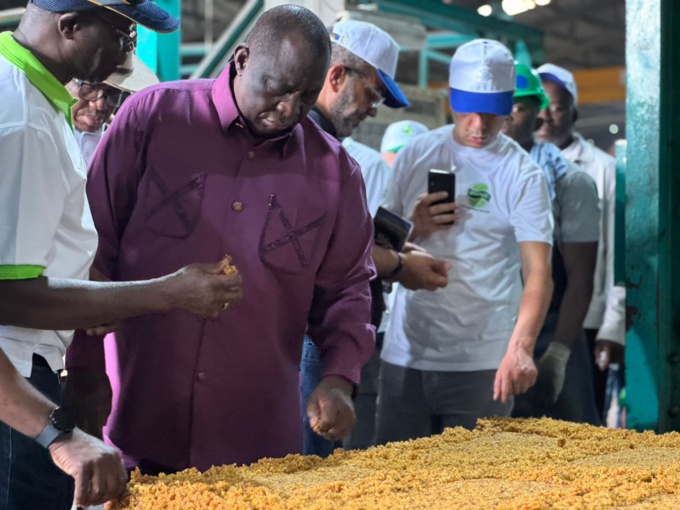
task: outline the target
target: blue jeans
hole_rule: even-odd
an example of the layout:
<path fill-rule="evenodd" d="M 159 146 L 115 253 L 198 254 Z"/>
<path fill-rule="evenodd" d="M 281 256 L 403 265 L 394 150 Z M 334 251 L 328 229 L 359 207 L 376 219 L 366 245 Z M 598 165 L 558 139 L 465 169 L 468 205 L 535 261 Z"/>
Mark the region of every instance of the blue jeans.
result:
<path fill-rule="evenodd" d="M 327 457 L 337 448 L 342 446 L 342 441 L 333 441 L 327 440 L 315 433 L 310 426 L 306 411 L 307 402 L 312 393 L 321 380 L 321 375 L 322 369 L 319 351 L 317 347 L 309 337 L 305 335 L 300 366 L 300 392 L 303 427 L 303 455 L 317 455 L 323 458 Z"/>
<path fill-rule="evenodd" d="M 71 510 L 74 498 L 74 480 L 55 466 L 51 459 L 48 450 L 37 444 L 34 440 L 23 435 L 0 421 L 0 510 Z M 37 389 L 56 404 L 60 403 L 60 382 L 59 375 L 53 372 L 42 357 L 34 355 L 32 373 L 28 381 Z"/>

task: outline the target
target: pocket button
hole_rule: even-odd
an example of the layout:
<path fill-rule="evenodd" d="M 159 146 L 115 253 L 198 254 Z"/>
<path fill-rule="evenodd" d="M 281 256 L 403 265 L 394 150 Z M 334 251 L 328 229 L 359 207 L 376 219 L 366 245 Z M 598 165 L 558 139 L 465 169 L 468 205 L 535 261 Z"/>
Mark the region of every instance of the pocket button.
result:
<path fill-rule="evenodd" d="M 253 159 L 255 154 L 254 151 L 249 151 L 247 156 L 249 160 L 252 160 Z"/>
<path fill-rule="evenodd" d="M 237 212 L 241 212 L 243 210 L 244 206 L 244 204 L 240 201 L 235 201 L 232 203 L 232 207 L 233 211 Z"/>

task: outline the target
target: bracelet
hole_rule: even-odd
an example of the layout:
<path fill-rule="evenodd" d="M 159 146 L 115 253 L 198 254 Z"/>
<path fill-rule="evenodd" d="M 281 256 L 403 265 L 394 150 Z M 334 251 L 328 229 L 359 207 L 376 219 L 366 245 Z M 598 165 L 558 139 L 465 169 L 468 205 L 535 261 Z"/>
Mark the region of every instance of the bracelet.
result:
<path fill-rule="evenodd" d="M 399 252 L 393 252 L 396 254 L 398 259 L 398 263 L 395 269 L 394 269 L 389 273 L 382 277 L 385 279 L 391 279 L 393 278 L 402 271 L 403 267 L 403 255 Z"/>

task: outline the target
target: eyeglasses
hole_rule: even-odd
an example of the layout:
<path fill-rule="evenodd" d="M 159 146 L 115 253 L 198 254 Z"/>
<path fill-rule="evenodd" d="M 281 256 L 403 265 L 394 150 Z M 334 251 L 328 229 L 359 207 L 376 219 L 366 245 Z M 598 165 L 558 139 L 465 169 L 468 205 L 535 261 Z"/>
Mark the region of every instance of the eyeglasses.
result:
<path fill-rule="evenodd" d="M 116 33 L 119 39 L 120 48 L 126 52 L 133 51 L 136 45 L 137 35 L 136 26 L 135 22 L 131 24 L 127 31 L 122 30 L 104 18 L 92 12 L 92 15 L 112 28 Z"/>
<path fill-rule="evenodd" d="M 97 83 L 90 83 L 79 80 L 75 80 L 78 86 L 78 95 L 81 99 L 94 102 L 100 100 L 103 96 L 106 106 L 114 109 L 120 107 L 130 94 L 115 88 Z"/>
<path fill-rule="evenodd" d="M 366 85 L 366 89 L 371 98 L 373 98 L 371 104 L 371 109 L 376 109 L 384 103 L 385 99 L 385 95 L 370 84 L 369 78 L 366 74 L 361 71 L 355 69 L 348 66 L 343 66 L 348 73 L 353 73 L 357 75 L 363 79 Z"/>

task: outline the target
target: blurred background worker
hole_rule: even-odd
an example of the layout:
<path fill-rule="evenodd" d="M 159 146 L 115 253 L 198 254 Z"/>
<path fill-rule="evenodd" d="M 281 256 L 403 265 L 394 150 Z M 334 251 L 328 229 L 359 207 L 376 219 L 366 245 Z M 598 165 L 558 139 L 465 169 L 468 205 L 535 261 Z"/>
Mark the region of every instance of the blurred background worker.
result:
<path fill-rule="evenodd" d="M 409 120 L 402 120 L 391 124 L 386 128 L 381 141 L 380 152 L 382 157 L 389 166 L 393 165 L 397 152 L 407 144 L 414 138 L 421 134 L 428 132 L 429 130 L 425 125 L 415 121 Z"/>
<path fill-rule="evenodd" d="M 112 117 L 128 96 L 160 81 L 156 76 L 134 53 L 129 52 L 125 64 L 118 67 L 114 73 L 101 83 L 91 83 L 76 79 L 72 80 L 67 84 L 67 88 L 71 94 L 77 101 L 72 107 L 72 119 L 75 135 L 86 163 L 90 161 L 91 157 Z"/>
<path fill-rule="evenodd" d="M 625 288 L 614 284 L 616 173 L 616 160 L 585 140 L 574 128 L 577 118 L 578 90 L 573 74 L 564 68 L 551 64 L 545 64 L 537 69 L 550 102 L 541 112 L 542 125 L 535 135 L 537 141 L 554 143 L 561 151 L 564 157 L 578 166 L 592 177 L 597 187 L 600 211 L 599 222 L 600 234 L 592 297 L 588 312 L 583 323 L 592 356 L 596 401 L 600 415 L 603 411 L 607 376 L 606 370 L 610 362 L 619 363 L 623 361 L 623 347 L 625 343 Z"/>
<path fill-rule="evenodd" d="M 536 345 L 535 357 L 538 361 L 538 381 L 526 394 L 517 396 L 513 416 L 546 416 L 573 421 L 600 424 L 600 419 L 595 404 L 592 381 L 591 358 L 581 325 L 589 307 L 599 236 L 597 187 L 591 177 L 561 155 L 559 149 L 553 144 L 533 141 L 534 132 L 541 126 L 540 111 L 548 106 L 549 101 L 541 86 L 541 80 L 534 70 L 524 64 L 516 64 L 517 75 L 513 109 L 503 126 L 502 132 L 517 142 L 544 171 L 552 201 L 552 207 L 555 222 L 552 267 L 554 290 L 549 310 Z"/>

